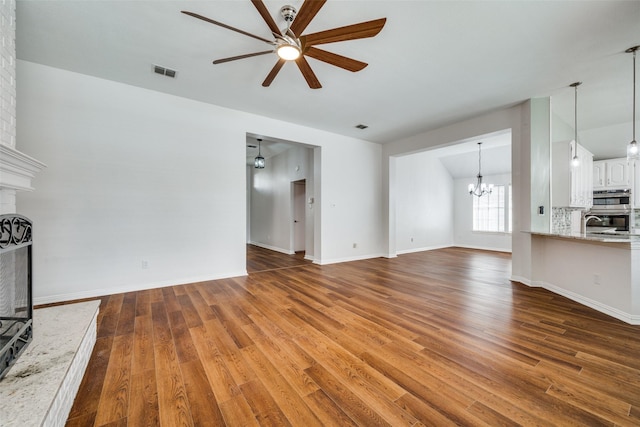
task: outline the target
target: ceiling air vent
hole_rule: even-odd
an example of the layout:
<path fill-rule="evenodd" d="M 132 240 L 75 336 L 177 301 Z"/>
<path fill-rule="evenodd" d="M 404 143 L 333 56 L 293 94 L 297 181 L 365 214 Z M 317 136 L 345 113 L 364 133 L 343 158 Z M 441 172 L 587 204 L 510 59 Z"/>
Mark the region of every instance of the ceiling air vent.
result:
<path fill-rule="evenodd" d="M 175 78 L 176 74 L 176 71 L 171 69 L 166 68 L 158 65 L 154 65 L 154 72 L 158 74 L 164 75 L 168 77 Z"/>
<path fill-rule="evenodd" d="M 368 128 L 368 126 L 363 124 L 359 124 L 355 126 L 357 128 L 362 130 Z"/>

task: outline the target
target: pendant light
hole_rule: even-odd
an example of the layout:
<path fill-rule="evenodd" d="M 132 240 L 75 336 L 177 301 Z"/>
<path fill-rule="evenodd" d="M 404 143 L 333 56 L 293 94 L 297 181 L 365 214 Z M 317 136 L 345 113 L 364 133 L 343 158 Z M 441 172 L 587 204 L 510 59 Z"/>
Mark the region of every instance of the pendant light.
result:
<path fill-rule="evenodd" d="M 573 154 L 571 161 L 571 166 L 575 167 L 579 166 L 580 160 L 577 153 L 578 149 L 578 136 L 577 113 L 577 92 L 578 86 L 582 84 L 582 82 L 575 82 L 569 86 L 574 88 L 574 142 L 572 150 Z"/>
<path fill-rule="evenodd" d="M 477 181 L 475 185 L 473 183 L 468 185 L 469 194 L 477 196 L 477 197 L 481 197 L 486 194 L 491 194 L 494 185 L 488 185 L 483 182 L 483 177 L 481 173 L 481 148 L 482 142 L 478 142 L 478 147 L 479 153 L 478 158 L 479 168 L 477 176 Z"/>
<path fill-rule="evenodd" d="M 266 168 L 265 167 L 265 161 L 264 157 L 261 156 L 261 143 L 262 139 L 256 139 L 259 143 L 259 151 L 258 156 L 255 157 L 254 163 L 254 167 L 260 169 Z"/>
<path fill-rule="evenodd" d="M 631 142 L 627 145 L 627 158 L 630 160 L 640 159 L 640 156 L 638 144 L 636 140 L 636 52 L 640 47 L 640 46 L 635 46 L 626 50 L 626 53 L 633 53 L 633 105 L 632 128 L 632 138 Z"/>

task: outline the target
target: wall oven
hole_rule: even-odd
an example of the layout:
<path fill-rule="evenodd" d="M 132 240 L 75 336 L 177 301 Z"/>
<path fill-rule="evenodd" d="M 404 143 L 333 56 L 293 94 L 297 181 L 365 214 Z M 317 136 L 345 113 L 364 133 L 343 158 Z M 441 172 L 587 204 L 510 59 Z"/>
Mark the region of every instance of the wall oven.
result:
<path fill-rule="evenodd" d="M 597 214 L 605 214 L 609 212 L 629 212 L 631 209 L 631 204 L 630 200 L 631 194 L 629 189 L 622 189 L 618 190 L 599 190 L 593 192 L 593 206 L 590 213 Z"/>

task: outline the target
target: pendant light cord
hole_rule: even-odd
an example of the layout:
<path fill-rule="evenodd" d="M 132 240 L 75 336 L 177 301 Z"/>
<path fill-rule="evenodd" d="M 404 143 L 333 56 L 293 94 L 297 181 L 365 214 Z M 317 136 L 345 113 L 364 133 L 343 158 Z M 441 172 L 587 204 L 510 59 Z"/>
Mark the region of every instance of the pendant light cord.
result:
<path fill-rule="evenodd" d="M 577 90 L 578 86 L 577 83 L 574 87 L 574 139 L 576 146 L 576 151 L 577 149 L 578 138 L 577 125 L 577 97 L 578 99 Z"/>
<path fill-rule="evenodd" d="M 633 112 L 632 123 L 633 140 L 635 143 L 636 139 L 636 50 L 638 49 L 634 49 L 633 52 Z"/>
<path fill-rule="evenodd" d="M 576 82 L 569 85 L 574 88 L 574 137 L 573 154 L 571 162 L 574 167 L 578 166 L 580 161 L 579 160 L 577 152 L 578 152 L 578 127 L 577 123 L 578 117 L 577 109 L 578 103 L 578 88 L 583 82 Z"/>
<path fill-rule="evenodd" d="M 481 147 L 482 143 L 478 143 L 479 149 L 479 168 L 478 177 L 482 177 L 481 170 Z"/>

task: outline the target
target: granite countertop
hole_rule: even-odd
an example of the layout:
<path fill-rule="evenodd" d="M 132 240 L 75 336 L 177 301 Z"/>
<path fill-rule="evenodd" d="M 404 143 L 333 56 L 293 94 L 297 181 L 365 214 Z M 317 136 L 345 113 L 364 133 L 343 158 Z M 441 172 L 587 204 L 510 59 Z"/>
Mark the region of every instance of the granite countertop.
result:
<path fill-rule="evenodd" d="M 529 231 L 530 234 L 535 235 L 555 237 L 586 241 L 608 243 L 640 243 L 640 235 L 635 234 L 611 232 L 599 233 L 587 232 L 589 233 L 574 232 L 568 231 L 546 232 L 539 232 Z"/>

